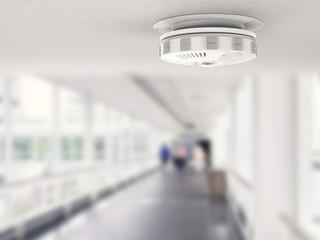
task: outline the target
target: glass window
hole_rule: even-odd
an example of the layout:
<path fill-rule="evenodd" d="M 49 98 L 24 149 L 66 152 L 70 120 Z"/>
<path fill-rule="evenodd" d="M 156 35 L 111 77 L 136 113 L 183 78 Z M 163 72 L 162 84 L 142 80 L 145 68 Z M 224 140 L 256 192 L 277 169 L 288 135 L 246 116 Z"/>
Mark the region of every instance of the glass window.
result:
<path fill-rule="evenodd" d="M 62 159 L 67 161 L 82 160 L 84 157 L 84 144 L 85 124 L 86 108 L 85 101 L 85 97 L 78 93 L 66 88 L 60 88 L 59 91 L 59 118 L 61 133 L 61 138 L 60 145 L 61 155 Z"/>
<path fill-rule="evenodd" d="M 52 141 L 51 137 L 52 135 L 53 121 L 53 88 L 52 84 L 37 78 L 26 76 L 21 76 L 12 82 L 12 99 L 11 103 L 12 111 L 12 127 L 13 131 L 12 150 L 14 160 L 26 161 L 33 160 L 46 160 L 50 158 L 52 149 L 51 145 Z"/>
<path fill-rule="evenodd" d="M 83 137 L 79 136 L 63 136 L 61 139 L 61 144 L 62 158 L 65 160 L 78 160 L 83 159 L 83 148 L 84 150 L 83 141 Z"/>
<path fill-rule="evenodd" d="M 107 142 L 106 144 L 107 126 L 108 117 L 107 115 L 107 111 L 106 107 L 102 104 L 98 103 L 94 103 L 93 106 L 93 151 L 94 159 L 100 161 L 105 160 L 106 158 Z"/>
<path fill-rule="evenodd" d="M 94 159 L 97 160 L 105 160 L 106 154 L 106 147 L 105 138 L 103 137 L 99 137 L 95 136 L 94 141 Z"/>

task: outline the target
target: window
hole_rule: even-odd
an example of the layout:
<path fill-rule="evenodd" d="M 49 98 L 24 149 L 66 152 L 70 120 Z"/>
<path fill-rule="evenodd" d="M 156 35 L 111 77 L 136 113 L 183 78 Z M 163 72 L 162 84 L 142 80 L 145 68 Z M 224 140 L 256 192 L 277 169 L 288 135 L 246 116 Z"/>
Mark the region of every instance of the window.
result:
<path fill-rule="evenodd" d="M 14 148 L 13 155 L 14 153 L 13 158 L 19 160 L 28 160 L 32 159 L 33 155 L 32 157 L 32 146 L 33 148 L 32 138 L 26 137 L 15 137 L 13 141 L 13 150 Z"/>
<path fill-rule="evenodd" d="M 61 156 L 63 160 L 70 161 L 76 161 L 84 159 L 84 145 L 85 123 L 86 110 L 85 97 L 73 91 L 66 88 L 60 88 L 59 91 L 59 118 L 61 134 L 60 145 Z"/>
<path fill-rule="evenodd" d="M 94 159 L 97 160 L 105 160 L 105 156 L 106 148 L 105 138 L 103 137 L 95 137 L 94 140 Z"/>
<path fill-rule="evenodd" d="M 40 160 L 40 161 L 49 159 L 51 155 L 52 146 L 52 141 L 51 137 L 53 129 L 53 86 L 48 82 L 29 76 L 21 76 L 12 82 L 12 98 L 11 102 L 12 114 L 11 118 L 13 133 L 12 131 L 13 137 L 11 145 L 12 149 L 13 159 L 21 161 Z"/>
<path fill-rule="evenodd" d="M 111 145 L 109 148 L 109 155 L 110 159 L 113 164 L 120 165 L 121 163 L 123 153 L 122 150 L 122 141 L 121 134 L 123 130 L 122 117 L 121 113 L 113 109 L 108 109 L 108 128 L 109 132 L 108 133 L 109 145 Z"/>
<path fill-rule="evenodd" d="M 95 160 L 101 161 L 106 159 L 106 153 L 107 147 L 106 142 L 107 128 L 107 123 L 108 119 L 106 107 L 102 104 L 98 103 L 94 103 L 93 106 L 93 122 L 92 120 L 93 126 L 93 156 Z"/>

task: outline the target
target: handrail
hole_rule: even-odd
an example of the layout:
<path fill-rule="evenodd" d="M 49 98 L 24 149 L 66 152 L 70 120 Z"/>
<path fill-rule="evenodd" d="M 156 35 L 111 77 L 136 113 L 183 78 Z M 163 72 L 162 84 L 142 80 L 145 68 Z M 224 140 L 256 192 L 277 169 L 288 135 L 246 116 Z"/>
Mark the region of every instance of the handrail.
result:
<path fill-rule="evenodd" d="M 31 183 L 38 182 L 42 180 L 51 180 L 60 177 L 69 176 L 84 173 L 107 170 L 100 165 L 96 165 L 94 166 L 87 166 L 74 170 L 67 170 L 59 172 L 53 173 L 46 173 L 39 176 L 34 177 L 26 179 L 13 181 L 11 182 L 5 182 L 5 181 L 0 184 L 0 188 L 4 189 L 5 188 L 15 187 L 20 186 L 26 185 Z M 110 166 L 110 164 L 103 164 L 103 166 Z"/>
<path fill-rule="evenodd" d="M 58 209 L 62 209 L 66 211 L 63 215 L 69 214 L 69 209 L 74 207 L 75 200 L 80 200 L 82 197 L 76 196 L 76 197 L 66 203 L 62 201 L 53 204 L 45 205 L 41 208 L 36 207 L 34 211 L 25 212 L 23 216 L 18 216 L 18 220 L 8 219 L 1 225 L 0 222 L 0 233 L 9 230 L 13 229 L 14 233 L 12 234 L 15 236 L 18 234 L 20 238 L 20 229 L 22 234 L 26 233 L 24 227 L 26 223 L 34 218 L 43 214 L 48 214 L 51 210 Z M 126 178 L 127 179 L 122 179 L 114 185 L 119 186 L 122 188 L 121 184 L 126 183 L 127 185 L 128 180 L 134 182 L 139 179 L 151 173 L 157 169 L 156 165 L 155 167 L 146 169 Z M 95 189 L 95 194 L 103 193 L 106 189 L 110 189 L 114 188 L 106 185 L 106 186 L 102 189 Z M 90 168 L 81 169 L 82 171 L 74 171 L 77 173 L 82 172 L 84 170 L 89 169 L 93 170 L 98 167 L 91 166 Z M 97 201 L 103 198 L 95 198 L 88 200 L 91 201 Z M 87 193 L 83 196 L 89 197 L 91 193 Z M 33 181 L 37 181 L 34 178 Z M 102 170 L 101 168 L 97 170 Z M 104 194 L 103 199 L 105 197 Z M 27 209 L 30 210 L 30 208 Z M 55 174 L 58 175 L 60 174 Z"/>
<path fill-rule="evenodd" d="M 280 220 L 284 223 L 291 233 L 293 233 L 296 239 L 297 238 L 299 240 L 316 240 L 294 222 L 291 218 L 284 214 L 280 216 Z"/>
<path fill-rule="evenodd" d="M 235 171 L 231 171 L 232 176 L 236 178 L 241 184 L 243 186 L 248 190 L 251 191 L 253 190 L 253 184 L 251 183 L 246 179 L 238 173 Z"/>

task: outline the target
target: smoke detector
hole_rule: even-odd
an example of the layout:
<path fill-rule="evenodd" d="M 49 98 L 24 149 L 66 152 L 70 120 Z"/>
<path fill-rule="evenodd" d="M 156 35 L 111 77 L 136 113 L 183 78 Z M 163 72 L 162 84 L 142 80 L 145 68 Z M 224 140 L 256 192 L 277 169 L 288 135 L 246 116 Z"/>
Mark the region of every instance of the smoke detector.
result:
<path fill-rule="evenodd" d="M 160 57 L 163 61 L 176 64 L 187 65 L 193 65 L 205 67 L 235 64 L 245 62 L 253 59 L 257 57 L 256 31 L 263 27 L 262 21 L 252 17 L 238 15 L 224 14 L 196 14 L 194 15 L 186 15 L 169 18 L 160 21 L 154 24 L 153 28 L 161 34 L 160 39 Z"/>

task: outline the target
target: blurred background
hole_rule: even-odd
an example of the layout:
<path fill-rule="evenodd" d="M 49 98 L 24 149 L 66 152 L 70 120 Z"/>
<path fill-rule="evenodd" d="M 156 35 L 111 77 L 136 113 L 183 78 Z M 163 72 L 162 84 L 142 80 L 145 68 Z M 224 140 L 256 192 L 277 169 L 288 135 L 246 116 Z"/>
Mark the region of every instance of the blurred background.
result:
<path fill-rule="evenodd" d="M 316 26 L 319 21 L 320 2 L 309 0 L 258 1 L 181 1 L 165 2 L 158 0 L 147 1 L 81 0 L 59 1 L 16 0 L 0 2 L 0 239 L 50 239 L 175 240 L 271 240 L 315 240 L 320 238 L 320 116 L 319 33 Z M 182 14 L 217 13 L 241 14 L 260 18 L 266 25 L 257 35 L 258 57 L 253 61 L 237 65 L 211 68 L 184 67 L 161 62 L 158 55 L 159 35 L 152 31 L 152 24 L 161 19 Z"/>

